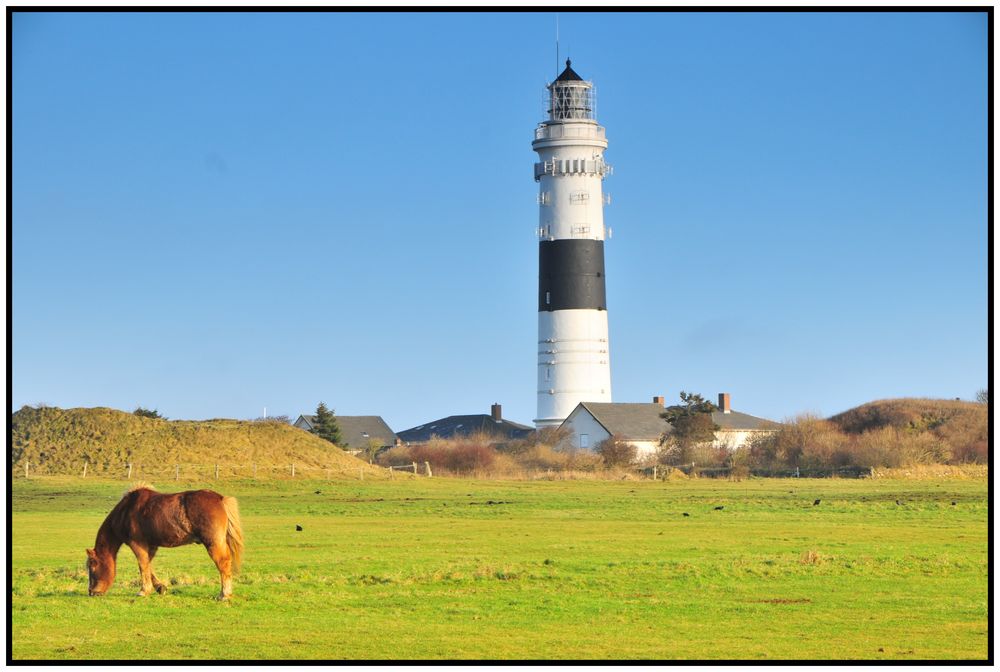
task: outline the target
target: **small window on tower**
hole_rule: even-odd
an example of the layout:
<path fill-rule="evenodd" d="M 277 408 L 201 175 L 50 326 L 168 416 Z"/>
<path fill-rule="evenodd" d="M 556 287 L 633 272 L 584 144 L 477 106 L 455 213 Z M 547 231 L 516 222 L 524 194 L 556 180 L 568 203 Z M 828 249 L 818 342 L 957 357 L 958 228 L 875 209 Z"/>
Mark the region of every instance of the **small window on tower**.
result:
<path fill-rule="evenodd" d="M 546 291 L 545 297 L 545 301 L 546 305 L 550 305 L 551 301 L 550 292 Z"/>
<path fill-rule="evenodd" d="M 576 204 L 583 204 L 589 201 L 589 191 L 577 191 L 570 194 L 570 202 Z"/>
<path fill-rule="evenodd" d="M 545 372 L 545 380 L 548 381 L 551 379 L 551 367 L 546 367 Z"/>

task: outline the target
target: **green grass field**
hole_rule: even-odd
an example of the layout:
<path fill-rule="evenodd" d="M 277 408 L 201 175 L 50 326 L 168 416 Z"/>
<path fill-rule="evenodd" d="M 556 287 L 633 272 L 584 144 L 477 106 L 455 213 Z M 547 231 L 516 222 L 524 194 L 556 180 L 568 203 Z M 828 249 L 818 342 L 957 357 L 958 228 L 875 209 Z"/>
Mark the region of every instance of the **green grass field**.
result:
<path fill-rule="evenodd" d="M 116 585 L 102 598 L 87 597 L 84 548 L 92 546 L 98 525 L 124 491 L 126 483 L 53 477 L 13 481 L 11 617 L 13 659 L 829 659 L 985 659 L 988 654 L 988 505 L 986 480 L 887 481 L 855 480 L 643 481 L 477 481 L 439 478 L 384 481 L 288 481 L 157 484 L 164 491 L 208 487 L 239 497 L 248 545 L 231 603 L 217 603 L 218 575 L 201 545 L 161 550 L 153 566 L 172 587 L 166 596 L 137 597 L 138 569 L 130 550 L 122 548 Z"/>

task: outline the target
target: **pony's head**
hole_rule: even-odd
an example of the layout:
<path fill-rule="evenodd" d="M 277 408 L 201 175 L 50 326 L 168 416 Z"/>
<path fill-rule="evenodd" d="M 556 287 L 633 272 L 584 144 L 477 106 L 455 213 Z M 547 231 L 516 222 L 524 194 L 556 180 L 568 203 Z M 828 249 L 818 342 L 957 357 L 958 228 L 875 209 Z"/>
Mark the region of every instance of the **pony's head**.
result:
<path fill-rule="evenodd" d="M 86 549 L 87 557 L 87 565 L 89 585 L 88 586 L 88 592 L 90 596 L 99 596 L 105 594 L 114 582 L 115 574 L 115 563 L 113 559 L 103 558 L 97 555 L 94 549 Z"/>

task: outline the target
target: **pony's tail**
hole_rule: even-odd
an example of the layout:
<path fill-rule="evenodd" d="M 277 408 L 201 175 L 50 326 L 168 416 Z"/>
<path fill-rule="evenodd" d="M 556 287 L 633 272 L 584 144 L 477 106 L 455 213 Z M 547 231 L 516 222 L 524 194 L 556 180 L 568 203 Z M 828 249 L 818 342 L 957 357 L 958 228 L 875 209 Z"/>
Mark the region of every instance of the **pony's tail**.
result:
<path fill-rule="evenodd" d="M 237 498 L 225 496 L 222 501 L 227 518 L 226 541 L 228 547 L 231 555 L 233 571 L 238 571 L 241 561 L 244 544 L 243 536 Z"/>

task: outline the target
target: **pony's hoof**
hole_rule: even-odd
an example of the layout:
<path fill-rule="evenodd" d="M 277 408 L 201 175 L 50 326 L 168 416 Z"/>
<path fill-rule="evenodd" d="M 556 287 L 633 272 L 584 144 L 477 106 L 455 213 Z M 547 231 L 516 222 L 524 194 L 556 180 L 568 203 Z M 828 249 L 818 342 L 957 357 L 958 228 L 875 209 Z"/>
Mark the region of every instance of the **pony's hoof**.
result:
<path fill-rule="evenodd" d="M 231 594 L 221 594 L 216 597 L 217 601 L 227 601 L 231 598 Z"/>
<path fill-rule="evenodd" d="M 140 590 L 137 594 L 138 597 L 145 597 L 149 595 L 149 592 Z"/>
<path fill-rule="evenodd" d="M 158 585 L 157 585 L 155 589 L 158 594 L 162 595 L 166 594 L 168 590 L 166 585 L 162 584 Z"/>

